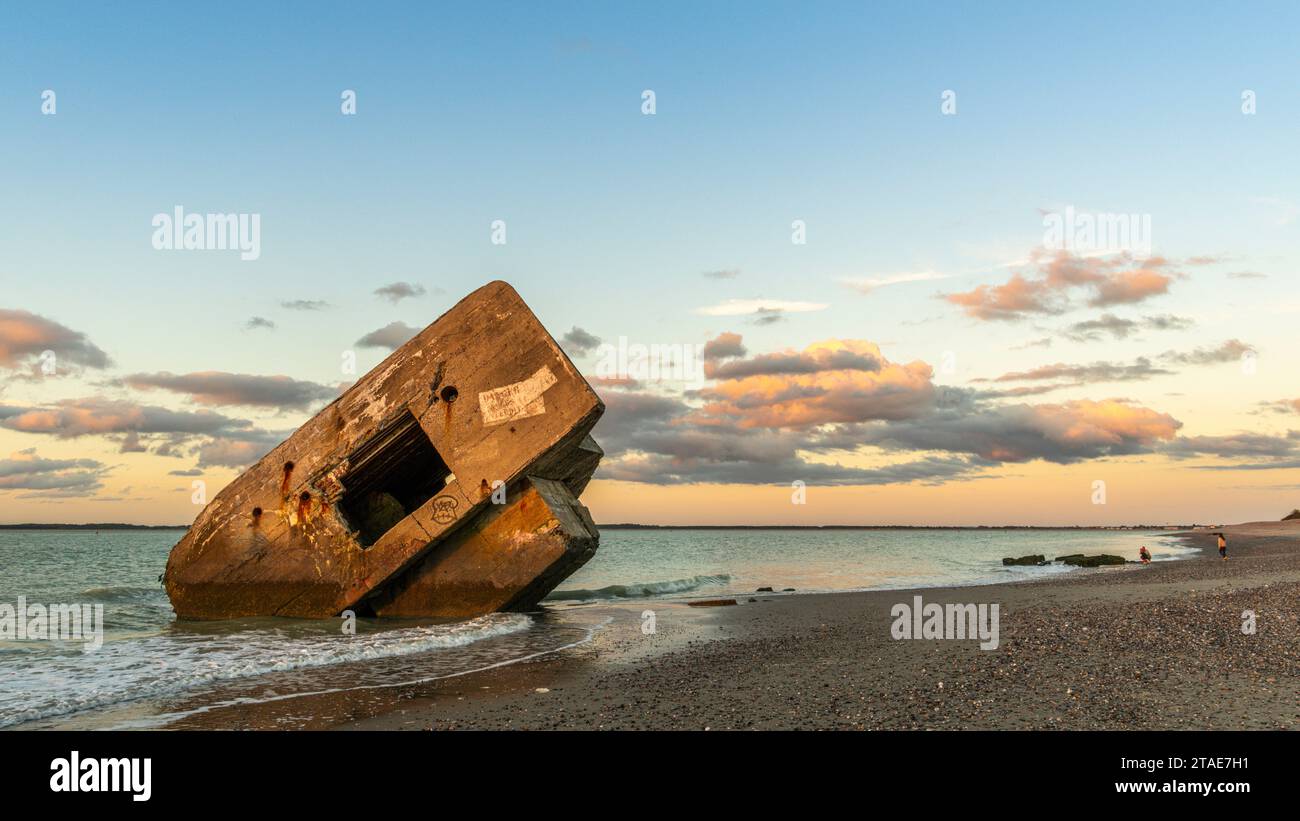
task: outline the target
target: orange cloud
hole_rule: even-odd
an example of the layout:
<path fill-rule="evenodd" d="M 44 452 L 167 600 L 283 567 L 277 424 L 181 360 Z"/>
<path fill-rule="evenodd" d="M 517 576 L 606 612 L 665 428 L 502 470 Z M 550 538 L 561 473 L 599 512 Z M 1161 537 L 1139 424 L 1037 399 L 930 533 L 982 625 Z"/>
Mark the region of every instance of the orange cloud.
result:
<path fill-rule="evenodd" d="M 1167 293 L 1174 279 L 1182 275 L 1170 269 L 1170 261 L 1162 257 L 1151 257 L 1136 263 L 1127 252 L 1108 257 L 1080 257 L 1062 250 L 1049 256 L 1036 250 L 1031 256 L 1031 278 L 1017 271 L 1003 285 L 981 285 L 969 291 L 942 295 L 945 300 L 962 308 L 967 315 L 980 320 L 1020 320 L 1030 315 L 1060 313 L 1072 307 L 1070 293 L 1078 288 L 1092 291 L 1087 304 L 1096 307 L 1135 303 Z"/>
<path fill-rule="evenodd" d="M 933 403 L 932 368 L 920 361 L 904 365 L 887 361 L 875 344 L 860 340 L 830 340 L 814 344 L 803 350 L 730 361 L 711 370 L 710 376 L 722 378 L 715 385 L 696 394 L 707 401 L 699 413 L 705 424 L 724 419 L 742 428 L 805 428 L 824 424 L 910 418 Z"/>
<path fill-rule="evenodd" d="M 1005 284 L 996 286 L 980 285 L 971 291 L 944 295 L 947 301 L 963 308 L 967 315 L 981 320 L 1018 319 L 1028 313 L 1056 313 L 1062 309 L 1054 303 L 1054 291 L 1046 281 L 1037 280 L 1031 281 L 1016 273 Z"/>
<path fill-rule="evenodd" d="M 123 383 L 133 388 L 142 390 L 159 389 L 185 394 L 199 404 L 215 406 L 252 406 L 305 411 L 315 404 L 331 400 L 340 393 L 338 388 L 307 381 L 293 379 L 284 375 L 268 376 L 211 371 L 183 374 L 173 374 L 168 372 L 131 374 L 123 377 Z"/>
<path fill-rule="evenodd" d="M 1069 444 L 1104 445 L 1120 445 L 1129 441 L 1145 444 L 1171 440 L 1181 425 L 1172 416 L 1122 401 L 1113 399 L 1100 401 L 1080 400 L 1066 403 L 1034 406 L 1033 412 L 1037 425 L 1049 440 Z"/>
<path fill-rule="evenodd" d="M 52 406 L 31 408 L 0 407 L 0 426 L 21 432 L 48 434 L 63 438 L 133 432 L 139 434 L 171 433 L 182 434 L 218 434 L 249 429 L 252 422 L 224 416 L 215 412 L 204 410 L 195 412 L 175 411 L 155 406 L 141 405 L 127 401 L 91 397 L 80 399 L 59 401 Z"/>
<path fill-rule="evenodd" d="M 1080 400 L 1057 404 L 972 406 L 884 426 L 865 433 L 865 441 L 896 449 L 969 453 L 995 462 L 1023 462 L 1037 459 L 1064 464 L 1089 459 L 1149 452 L 1155 444 L 1173 439 L 1182 423 L 1171 416 L 1125 401 L 1112 399 L 1100 401 Z"/>
<path fill-rule="evenodd" d="M 47 318 L 22 310 L 0 309 L 0 367 L 15 368 L 27 361 L 36 359 L 48 350 L 56 356 L 56 367 L 71 365 L 103 369 L 112 363 L 105 352 L 90 342 L 84 333 L 75 331 Z"/>
<path fill-rule="evenodd" d="M 1096 283 L 1096 292 L 1089 304 L 1096 307 L 1135 303 L 1168 292 L 1173 276 L 1159 272 L 1154 264 L 1134 269 L 1116 273 Z"/>

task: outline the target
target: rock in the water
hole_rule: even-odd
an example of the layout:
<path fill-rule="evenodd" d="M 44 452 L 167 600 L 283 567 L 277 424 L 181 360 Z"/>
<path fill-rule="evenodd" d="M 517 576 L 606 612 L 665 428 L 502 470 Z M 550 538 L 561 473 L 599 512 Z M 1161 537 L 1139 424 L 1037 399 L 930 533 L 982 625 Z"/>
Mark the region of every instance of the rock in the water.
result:
<path fill-rule="evenodd" d="M 689 606 L 700 607 L 734 606 L 739 603 L 734 599 L 712 599 L 687 602 Z"/>
<path fill-rule="evenodd" d="M 755 592 L 774 592 L 773 588 L 769 586 L 765 587 L 761 587 L 757 588 Z"/>
<path fill-rule="evenodd" d="M 1002 559 L 1003 566 L 1035 566 L 1045 562 L 1045 556 L 1041 554 L 1035 554 L 1016 558 L 1006 557 Z"/>
<path fill-rule="evenodd" d="M 1095 567 L 1109 565 L 1121 565 L 1126 563 L 1126 560 L 1122 557 L 1109 554 L 1101 554 L 1090 556 L 1085 555 L 1073 556 L 1069 556 L 1058 558 L 1058 560 L 1070 565 L 1084 567 Z"/>

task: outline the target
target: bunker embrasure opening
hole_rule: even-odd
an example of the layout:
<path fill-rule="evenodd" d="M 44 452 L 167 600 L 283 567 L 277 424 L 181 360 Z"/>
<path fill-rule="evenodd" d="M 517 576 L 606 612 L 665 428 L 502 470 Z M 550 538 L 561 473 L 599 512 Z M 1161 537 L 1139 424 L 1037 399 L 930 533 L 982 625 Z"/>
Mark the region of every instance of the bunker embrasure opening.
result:
<path fill-rule="evenodd" d="M 446 485 L 452 471 L 434 447 L 414 416 L 408 411 L 359 447 L 348 459 L 349 468 L 342 480 L 344 492 L 340 500 L 340 507 L 349 524 L 358 533 L 362 547 L 373 545 L 389 530 L 435 495 Z"/>

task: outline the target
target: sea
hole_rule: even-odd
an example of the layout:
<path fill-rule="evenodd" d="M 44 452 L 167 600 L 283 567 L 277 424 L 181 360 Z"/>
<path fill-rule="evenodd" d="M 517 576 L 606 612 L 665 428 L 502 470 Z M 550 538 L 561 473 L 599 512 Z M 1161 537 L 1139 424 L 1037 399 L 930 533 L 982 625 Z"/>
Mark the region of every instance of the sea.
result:
<path fill-rule="evenodd" d="M 216 709 L 290 701 L 303 695 L 377 690 L 436 680 L 531 659 L 587 643 L 606 622 L 600 606 L 745 595 L 770 586 L 774 595 L 987 584 L 1092 572 L 1062 565 L 1003 567 L 1001 557 L 1035 554 L 1110 553 L 1134 559 L 1145 544 L 1156 561 L 1176 560 L 1196 553 L 1170 532 L 1063 529 L 638 529 L 604 528 L 596 556 L 550 595 L 536 614 L 495 614 L 460 622 L 358 620 L 355 634 L 344 634 L 339 620 L 246 619 L 218 622 L 183 622 L 175 618 L 159 579 L 179 530 L 0 530 L 0 605 L 64 604 L 103 605 L 103 646 L 89 648 L 81 641 L 0 638 L 0 728 L 162 728 Z M 282 711 L 286 728 L 305 725 L 290 709 Z"/>

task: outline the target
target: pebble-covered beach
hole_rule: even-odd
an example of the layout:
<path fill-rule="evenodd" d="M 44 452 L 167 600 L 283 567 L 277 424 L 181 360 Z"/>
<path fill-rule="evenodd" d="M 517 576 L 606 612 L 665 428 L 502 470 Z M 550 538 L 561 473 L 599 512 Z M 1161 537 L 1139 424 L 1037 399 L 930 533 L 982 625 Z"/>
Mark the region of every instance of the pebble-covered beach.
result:
<path fill-rule="evenodd" d="M 641 609 L 625 607 L 592 643 L 557 655 L 426 685 L 400 694 L 384 709 L 343 726 L 362 728 L 451 729 L 1174 729 L 1300 729 L 1300 527 L 1225 528 L 1230 534 L 1229 562 L 1221 562 L 1207 533 L 1187 537 L 1206 549 L 1194 559 L 1082 571 L 1042 582 L 922 590 L 740 598 L 739 606 L 707 608 L 655 605 L 656 630 L 647 635 Z M 894 640 L 890 608 L 919 592 L 927 603 L 998 603 L 1001 640 L 996 650 L 980 650 L 978 640 Z"/>

